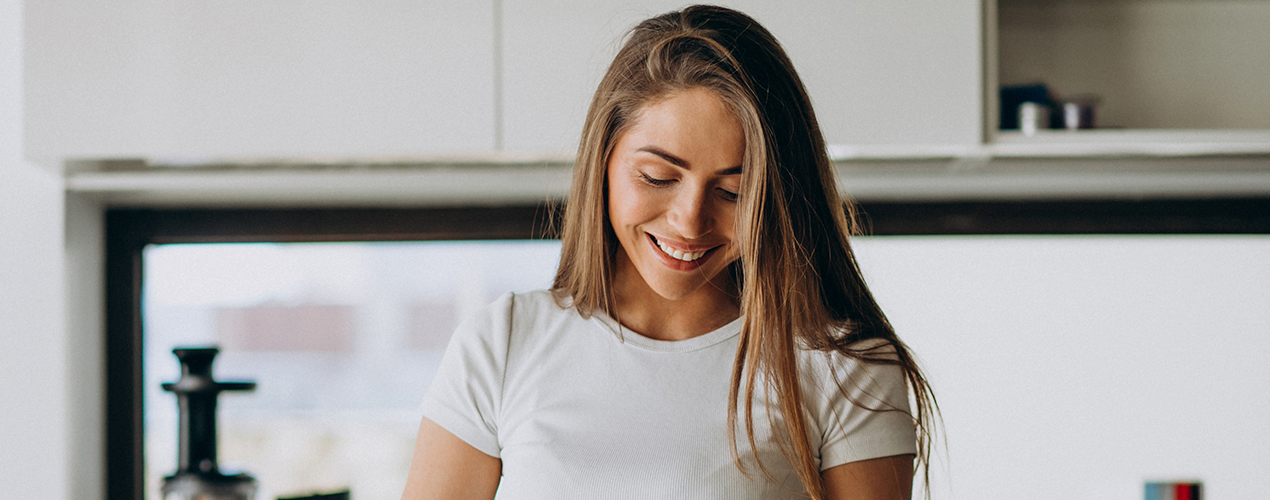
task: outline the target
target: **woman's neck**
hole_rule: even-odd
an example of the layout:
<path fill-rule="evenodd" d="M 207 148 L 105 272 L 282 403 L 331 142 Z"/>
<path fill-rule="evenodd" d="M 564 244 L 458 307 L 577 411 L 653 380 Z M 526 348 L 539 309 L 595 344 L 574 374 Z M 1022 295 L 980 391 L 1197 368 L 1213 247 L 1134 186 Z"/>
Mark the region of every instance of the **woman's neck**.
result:
<path fill-rule="evenodd" d="M 627 258 L 620 255 L 617 259 L 613 286 L 614 298 L 614 310 L 608 313 L 624 326 L 649 338 L 671 341 L 685 340 L 714 331 L 736 319 L 740 313 L 736 289 L 727 273 L 721 273 L 718 279 L 704 284 L 688 295 L 680 298 L 666 298 L 651 288 Z"/>

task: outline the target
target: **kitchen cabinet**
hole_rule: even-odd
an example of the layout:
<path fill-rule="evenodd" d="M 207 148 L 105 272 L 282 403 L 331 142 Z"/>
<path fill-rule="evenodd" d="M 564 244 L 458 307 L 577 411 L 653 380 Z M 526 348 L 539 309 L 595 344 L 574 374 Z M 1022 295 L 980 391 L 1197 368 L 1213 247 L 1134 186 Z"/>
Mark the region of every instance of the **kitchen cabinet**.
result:
<path fill-rule="evenodd" d="M 488 152 L 494 149 L 494 0 L 454 2 L 398 0 L 271 1 L 113 0 L 89 3 L 55 0 L 25 3 L 25 123 L 27 156 L 35 158 L 187 158 L 195 160 L 254 157 L 440 157 Z"/>
<path fill-rule="evenodd" d="M 483 0 L 472 2 L 349 1 L 299 2 L 112 0 L 87 4 L 53 0 L 24 6 L 24 128 L 26 156 L 46 160 L 144 158 L 154 163 L 195 165 L 260 158 L 363 162 L 388 157 L 424 164 L 471 158 L 482 162 L 571 161 L 590 96 L 628 29 L 641 19 L 684 6 L 675 1 Z M 729 0 L 723 3 L 754 15 L 782 41 L 809 90 L 832 156 L 838 159 L 1233 154 L 1270 153 L 1270 36 L 1270 0 L 885 0 L 776 2 Z M 999 86 L 1043 81 L 1061 95 L 1092 93 L 1101 96 L 1096 129 L 1070 134 L 1055 130 L 1030 137 L 997 128 Z"/>
<path fill-rule="evenodd" d="M 765 25 L 785 47 L 810 93 L 827 142 L 837 151 L 877 147 L 897 152 L 933 147 L 971 148 L 982 144 L 983 116 L 981 0 L 821 1 L 786 3 L 740 0 L 720 2 L 748 13 Z M 567 157 L 575 149 L 588 103 L 605 69 L 620 46 L 621 36 L 639 20 L 684 6 L 682 2 L 647 0 L 638 2 L 567 0 L 557 1 L 503 0 L 503 143 L 505 152 L 527 154 L 546 153 Z"/>
<path fill-rule="evenodd" d="M 527 156 L 567 161 L 573 152 L 591 94 L 627 29 L 643 18 L 684 6 L 665 0 L 630 2 L 487 0 L 472 2 L 283 2 L 106 1 L 88 5 L 56 0 L 28 4 L 25 14 L 25 143 L 28 156 L 59 161 L 75 158 L 143 158 L 170 163 L 203 164 L 252 158 L 357 158 L 405 157 L 426 161 L 477 157 L 502 161 Z M 975 147 L 981 143 L 983 126 L 981 8 L 979 0 L 812 2 L 790 4 L 743 0 L 726 2 L 757 17 L 783 42 L 811 93 L 827 141 L 837 149 L 879 146 L 902 152 L 913 146 Z"/>
<path fill-rule="evenodd" d="M 1166 155 L 1179 148 L 1189 154 L 1270 153 L 1270 30 L 1270 0 L 1048 0 L 988 0 L 997 2 L 996 44 L 997 63 L 996 82 L 1002 85 L 1044 83 L 1059 96 L 1092 93 L 1102 98 L 1096 108 L 1096 130 L 1050 131 L 1031 138 L 1009 130 L 996 134 L 996 143 L 1019 150 L 1067 145 L 1091 154 L 1125 152 Z"/>

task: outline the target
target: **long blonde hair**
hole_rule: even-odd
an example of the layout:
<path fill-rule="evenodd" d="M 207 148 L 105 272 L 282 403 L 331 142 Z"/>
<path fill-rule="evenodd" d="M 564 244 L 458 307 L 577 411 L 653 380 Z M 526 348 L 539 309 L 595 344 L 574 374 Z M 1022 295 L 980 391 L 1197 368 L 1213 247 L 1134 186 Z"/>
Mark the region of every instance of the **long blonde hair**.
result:
<path fill-rule="evenodd" d="M 936 405 L 928 384 L 906 346 L 901 342 L 864 283 L 847 238 L 857 232 L 853 205 L 839 196 L 825 145 L 806 91 L 783 49 L 771 34 L 752 18 L 734 10 L 711 6 L 694 6 L 648 19 L 635 27 L 601 81 L 589 108 L 574 169 L 572 189 L 561 222 L 562 255 L 553 288 L 559 301 L 568 302 L 585 316 L 597 311 L 613 314 L 612 281 L 618 242 L 607 219 L 606 167 L 616 141 L 644 107 L 673 92 L 700 87 L 713 91 L 738 115 L 745 138 L 737 232 L 741 253 L 730 271 L 740 293 L 741 311 L 744 317 L 729 393 L 729 438 L 734 457 L 738 457 L 737 430 L 742 421 L 749 446 L 756 447 L 752 413 L 757 390 L 773 395 L 782 422 L 777 441 L 812 499 L 823 499 L 823 486 L 807 436 L 808 423 L 799 379 L 798 350 L 832 351 L 863 362 L 900 365 L 916 405 L 911 414 L 918 431 L 918 462 L 926 479 Z M 866 339 L 881 339 L 883 348 L 859 349 L 852 346 Z"/>

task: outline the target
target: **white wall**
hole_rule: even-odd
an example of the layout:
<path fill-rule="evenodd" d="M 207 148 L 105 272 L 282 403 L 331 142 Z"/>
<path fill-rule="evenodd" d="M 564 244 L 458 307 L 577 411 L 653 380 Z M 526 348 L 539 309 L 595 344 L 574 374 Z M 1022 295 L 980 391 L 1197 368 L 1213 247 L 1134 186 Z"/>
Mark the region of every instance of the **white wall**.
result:
<path fill-rule="evenodd" d="M 947 454 L 933 468 L 936 499 L 1127 500 L 1142 499 L 1144 480 L 1200 478 L 1208 499 L 1264 498 L 1264 468 L 1270 460 L 1270 401 L 1263 393 L 1270 380 L 1270 261 L 1270 235 L 1169 236 L 997 236 L 865 238 L 855 241 L 861 267 L 884 311 L 924 364 L 946 419 Z"/>
<path fill-rule="evenodd" d="M 69 418 L 67 364 L 67 331 L 64 319 L 63 252 L 63 198 L 60 172 L 25 162 L 22 152 L 22 91 L 21 78 L 22 0 L 0 0 L 0 339 L 0 402 L 0 482 L 9 498 L 67 498 L 72 487 L 69 472 Z"/>
<path fill-rule="evenodd" d="M 64 270 L 65 351 L 64 356 L 66 383 L 64 397 L 66 404 L 66 448 L 68 498 L 84 500 L 104 498 L 105 472 L 105 378 L 104 251 L 102 207 L 98 202 L 80 195 L 67 194 L 65 200 L 62 265 Z"/>
<path fill-rule="evenodd" d="M 101 313 L 102 269 L 100 208 L 90 200 L 64 196 L 60 164 L 33 164 L 23 153 L 23 1 L 0 0 L 0 339 L 4 339 L 0 355 L 0 482 L 9 498 L 88 499 L 103 498 L 104 487 L 103 319 Z"/>

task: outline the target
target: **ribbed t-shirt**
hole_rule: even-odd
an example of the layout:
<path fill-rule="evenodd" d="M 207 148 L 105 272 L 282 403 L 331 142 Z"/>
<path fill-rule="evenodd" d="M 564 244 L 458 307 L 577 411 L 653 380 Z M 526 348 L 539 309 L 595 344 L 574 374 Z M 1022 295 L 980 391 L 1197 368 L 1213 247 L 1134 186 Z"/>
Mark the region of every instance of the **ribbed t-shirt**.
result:
<path fill-rule="evenodd" d="M 736 435 L 745 473 L 738 469 L 728 446 L 727 401 L 741 318 L 708 334 L 681 341 L 663 341 L 641 336 L 599 312 L 584 319 L 573 307 L 561 308 L 547 291 L 505 295 L 464 322 L 455 331 L 422 407 L 423 415 L 477 449 L 503 461 L 497 499 L 626 498 L 650 499 L 711 498 L 746 499 L 806 498 L 800 481 L 773 438 L 769 416 L 779 422 L 779 413 L 769 410 L 761 390 L 756 394 L 753 416 L 757 451 L 750 448 L 743 429 Z M 802 350 L 799 360 L 802 388 L 809 413 L 809 437 L 821 470 L 857 460 L 915 453 L 915 427 L 910 416 L 906 385 L 900 367 L 859 363 L 838 354 Z M 757 456 L 769 474 L 756 467 Z"/>

